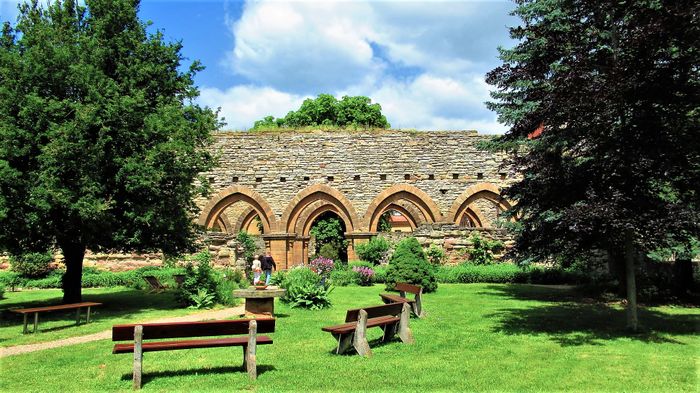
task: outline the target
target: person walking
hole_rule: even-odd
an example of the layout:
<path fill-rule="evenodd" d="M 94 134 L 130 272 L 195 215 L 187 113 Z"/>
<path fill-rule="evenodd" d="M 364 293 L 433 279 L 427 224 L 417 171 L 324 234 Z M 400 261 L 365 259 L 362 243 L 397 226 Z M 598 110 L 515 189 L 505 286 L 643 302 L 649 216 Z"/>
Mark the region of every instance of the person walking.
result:
<path fill-rule="evenodd" d="M 261 267 L 265 275 L 265 285 L 269 285 L 271 277 L 272 269 L 276 270 L 276 265 L 274 260 L 269 250 L 268 250 L 261 260 Z"/>
<path fill-rule="evenodd" d="M 259 285 L 260 281 L 261 273 L 262 273 L 261 262 L 258 255 L 255 255 L 251 266 L 254 276 L 253 281 L 253 285 Z"/>

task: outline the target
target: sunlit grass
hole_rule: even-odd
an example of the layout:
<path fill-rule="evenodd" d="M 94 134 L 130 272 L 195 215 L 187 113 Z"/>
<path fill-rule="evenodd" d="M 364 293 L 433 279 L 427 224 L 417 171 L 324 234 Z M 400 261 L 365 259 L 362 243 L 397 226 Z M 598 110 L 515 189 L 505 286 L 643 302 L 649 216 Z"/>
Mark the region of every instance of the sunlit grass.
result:
<path fill-rule="evenodd" d="M 397 340 L 383 345 L 371 341 L 373 357 L 364 359 L 356 355 L 333 355 L 334 341 L 330 334 L 321 331 L 321 327 L 342 322 L 346 309 L 379 303 L 380 286 L 336 288 L 332 294 L 334 308 L 320 311 L 296 310 L 277 302 L 278 323 L 273 345 L 258 347 L 259 379 L 251 383 L 241 368 L 242 348 L 225 348 L 147 353 L 144 362 L 144 390 L 163 391 L 359 391 L 366 390 L 394 392 L 457 391 L 697 391 L 700 320 L 700 309 L 658 307 L 641 310 L 642 333 L 630 336 L 624 330 L 624 310 L 602 304 L 579 303 L 576 294 L 567 289 L 522 285 L 466 284 L 440 285 L 437 293 L 424 295 L 425 320 L 410 319 L 416 343 L 407 346 Z M 112 342 L 105 340 L 96 342 L 0 359 L 1 391 L 20 391 L 131 390 L 131 355 L 111 355 Z M 380 329 L 370 329 L 371 338 L 378 338 Z"/>

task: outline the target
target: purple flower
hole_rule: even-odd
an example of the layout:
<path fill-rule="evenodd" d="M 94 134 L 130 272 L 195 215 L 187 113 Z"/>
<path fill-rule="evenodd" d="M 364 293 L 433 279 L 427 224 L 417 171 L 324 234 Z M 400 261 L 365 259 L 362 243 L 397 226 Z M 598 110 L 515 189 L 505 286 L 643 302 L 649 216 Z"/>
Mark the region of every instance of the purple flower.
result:
<path fill-rule="evenodd" d="M 323 277 L 328 277 L 333 269 L 335 263 L 331 259 L 323 257 L 319 257 L 310 262 L 310 266 L 312 270 L 318 274 Z"/>

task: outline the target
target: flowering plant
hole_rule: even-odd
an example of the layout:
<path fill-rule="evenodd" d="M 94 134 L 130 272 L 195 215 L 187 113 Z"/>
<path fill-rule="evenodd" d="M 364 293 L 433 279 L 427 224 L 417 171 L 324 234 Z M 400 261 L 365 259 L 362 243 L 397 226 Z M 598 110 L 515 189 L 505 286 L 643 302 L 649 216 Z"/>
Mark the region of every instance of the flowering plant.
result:
<path fill-rule="evenodd" d="M 357 273 L 360 279 L 360 285 L 366 286 L 372 284 L 372 279 L 375 274 L 374 270 L 368 267 L 362 266 L 355 266 L 352 270 Z"/>
<path fill-rule="evenodd" d="M 331 259 L 323 257 L 319 257 L 310 262 L 310 266 L 312 270 L 322 277 L 327 278 L 330 274 L 334 267 L 334 263 Z"/>

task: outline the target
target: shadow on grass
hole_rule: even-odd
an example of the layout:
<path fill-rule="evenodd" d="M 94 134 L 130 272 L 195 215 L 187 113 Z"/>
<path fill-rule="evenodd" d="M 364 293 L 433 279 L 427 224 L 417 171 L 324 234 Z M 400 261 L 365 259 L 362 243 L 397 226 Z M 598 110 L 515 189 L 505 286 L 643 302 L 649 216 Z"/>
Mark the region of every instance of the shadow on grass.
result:
<path fill-rule="evenodd" d="M 133 289 L 126 289 L 117 292 L 90 294 L 83 294 L 83 301 L 98 302 L 104 304 L 91 309 L 91 321 L 101 318 L 117 318 L 132 319 L 137 323 L 139 315 L 146 310 L 171 310 L 180 308 L 175 299 L 175 292 L 169 291 L 153 294 Z M 3 302 L 0 309 L 0 326 L 6 326 L 18 324 L 22 324 L 23 316 L 10 310 L 15 309 L 49 306 L 61 304 L 62 298 L 60 295 L 52 298 L 32 301 L 19 300 L 10 302 Z M 42 321 L 65 321 L 68 325 L 44 330 L 46 331 L 67 328 L 75 326 L 75 310 L 66 310 L 40 313 L 40 332 Z M 81 317 L 84 321 L 86 310 L 81 310 Z"/>
<path fill-rule="evenodd" d="M 389 345 L 397 344 L 398 345 L 402 344 L 401 339 L 397 336 L 385 341 L 381 337 L 369 340 L 368 341 L 369 346 L 370 350 Z M 336 356 L 358 356 L 356 350 L 351 346 L 345 353 L 341 354 L 336 354 L 337 347 L 335 347 L 327 353 Z"/>
<path fill-rule="evenodd" d="M 485 316 L 496 320 L 495 331 L 513 335 L 535 335 L 544 334 L 550 336 L 552 340 L 563 346 L 592 345 L 603 345 L 605 341 L 623 338 L 655 343 L 671 343 L 684 345 L 686 344 L 667 335 L 686 336 L 693 336 L 700 333 L 700 315 L 674 315 L 639 307 L 638 315 L 640 328 L 638 332 L 633 333 L 625 329 L 626 313 L 624 309 L 601 303 L 582 302 L 582 298 L 571 288 L 552 288 L 523 285 L 509 285 L 507 286 L 489 286 L 490 294 L 496 294 L 516 300 L 537 300 L 545 303 L 524 308 L 503 309 Z"/>
<path fill-rule="evenodd" d="M 215 374 L 238 373 L 242 373 L 247 374 L 247 370 L 240 366 L 222 366 L 218 367 L 189 369 L 149 372 L 144 372 L 142 375 L 142 386 L 143 386 L 156 379 L 177 377 L 191 375 L 198 375 L 202 376 Z M 257 365 L 257 375 L 259 376 L 267 372 L 277 370 L 273 365 Z M 123 374 L 121 378 L 122 381 L 132 381 L 133 377 L 133 374 L 129 373 L 127 374 Z"/>

